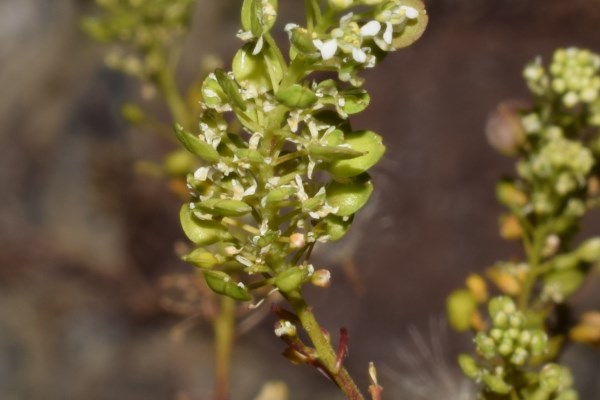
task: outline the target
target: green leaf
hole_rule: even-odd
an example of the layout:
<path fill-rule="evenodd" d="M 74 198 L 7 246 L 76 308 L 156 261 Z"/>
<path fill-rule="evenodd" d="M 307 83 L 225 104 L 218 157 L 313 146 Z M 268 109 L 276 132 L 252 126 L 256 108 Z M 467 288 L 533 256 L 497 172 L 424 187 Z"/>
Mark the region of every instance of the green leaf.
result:
<path fill-rule="evenodd" d="M 247 289 L 242 285 L 237 283 L 227 274 L 221 271 L 203 271 L 207 285 L 215 292 L 240 301 L 248 301 L 252 298 Z"/>
<path fill-rule="evenodd" d="M 280 103 L 292 108 L 309 108 L 317 102 L 318 98 L 312 90 L 298 84 L 293 84 L 293 85 L 280 89 L 275 96 Z"/>
<path fill-rule="evenodd" d="M 184 232 L 189 239 L 190 240 L 198 245 L 204 246 L 205 245 L 213 244 L 226 237 L 228 233 L 227 229 L 219 222 L 210 220 L 202 220 L 195 217 L 190 209 L 188 204 L 184 204 L 180 210 L 180 221 Z"/>
<path fill-rule="evenodd" d="M 204 160 L 208 162 L 214 163 L 219 161 L 220 157 L 219 153 L 212 146 L 186 130 L 181 125 L 177 124 L 175 126 L 175 133 L 177 138 L 184 146 L 187 150 L 197 155 Z"/>
<path fill-rule="evenodd" d="M 351 149 L 365 153 L 364 155 L 355 158 L 333 162 L 329 167 L 329 171 L 337 177 L 346 178 L 358 175 L 366 171 L 378 162 L 385 152 L 385 147 L 382 142 L 382 138 L 374 132 L 367 130 L 357 131 L 345 134 L 344 141 Z"/>
<path fill-rule="evenodd" d="M 348 182 L 339 182 L 335 181 L 329 184 L 326 189 L 326 199 L 331 206 L 339 208 L 334 214 L 340 216 L 351 216 L 366 204 L 373 191 L 373 186 L 367 173 L 363 174 Z"/>

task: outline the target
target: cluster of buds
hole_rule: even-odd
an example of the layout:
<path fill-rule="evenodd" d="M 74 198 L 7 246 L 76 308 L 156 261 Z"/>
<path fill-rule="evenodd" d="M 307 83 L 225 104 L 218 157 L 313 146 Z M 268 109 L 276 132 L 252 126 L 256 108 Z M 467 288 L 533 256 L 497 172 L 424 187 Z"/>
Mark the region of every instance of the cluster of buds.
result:
<path fill-rule="evenodd" d="M 106 62 L 111 67 L 138 78 L 148 79 L 166 67 L 169 61 L 164 51 L 171 44 L 188 30 L 189 19 L 196 0 L 96 0 L 97 5 L 105 12 L 101 15 L 96 17 L 89 17 L 83 20 L 83 28 L 95 39 L 102 42 L 119 43 L 127 46 L 129 51 L 124 51 L 122 47 L 107 54 Z"/>
<path fill-rule="evenodd" d="M 360 14 L 353 14 L 345 7 L 331 6 L 318 15 L 335 15 L 344 10 L 338 27 L 324 18 L 305 27 L 287 25 L 291 42 L 290 63 L 286 61 L 270 34 L 277 16 L 278 5 L 276 0 L 245 0 L 242 9 L 242 30 L 238 36 L 246 42 L 233 58 L 231 71 L 216 70 L 207 77 L 201 86 L 202 108 L 198 130 L 193 132 L 177 125 L 176 134 L 185 147 L 205 163 L 186 179 L 192 200 L 181 208 L 180 218 L 185 233 L 198 247 L 183 258 L 202 269 L 209 285 L 216 292 L 241 300 L 250 300 L 252 289 L 274 288 L 284 293 L 292 293 L 309 281 L 320 287 L 329 285 L 329 271 L 316 269 L 308 260 L 315 243 L 338 240 L 346 234 L 356 212 L 366 204 L 374 188 L 367 172 L 383 155 L 385 148 L 379 135 L 369 130 L 353 130 L 348 117 L 366 108 L 370 97 L 363 89 L 330 79 L 319 81 L 306 78 L 312 72 L 337 70 L 341 76 L 350 70 L 353 74 L 367 65 L 372 51 L 362 47 L 366 42 L 379 43 L 378 35 L 392 35 L 388 46 L 381 46 L 380 51 L 392 51 L 397 40 L 414 41 L 426 23 L 426 15 L 421 3 L 415 0 L 361 1 L 349 2 L 348 6 L 364 6 Z M 353 52 L 346 41 L 358 40 Z M 328 50 L 331 39 L 336 41 L 334 52 Z"/>
<path fill-rule="evenodd" d="M 488 331 L 478 333 L 474 339 L 478 355 L 485 361 L 480 364 L 471 356 L 463 354 L 459 357 L 459 362 L 465 374 L 472 379 L 483 382 L 489 390 L 496 393 L 505 394 L 513 390 L 511 385 L 506 379 L 506 372 L 516 367 L 522 367 L 533 357 L 537 357 L 543 355 L 547 347 L 547 335 L 540 329 L 527 329 L 526 320 L 522 312 L 518 311 L 514 302 L 509 296 L 493 297 L 487 305 L 492 326 Z"/>

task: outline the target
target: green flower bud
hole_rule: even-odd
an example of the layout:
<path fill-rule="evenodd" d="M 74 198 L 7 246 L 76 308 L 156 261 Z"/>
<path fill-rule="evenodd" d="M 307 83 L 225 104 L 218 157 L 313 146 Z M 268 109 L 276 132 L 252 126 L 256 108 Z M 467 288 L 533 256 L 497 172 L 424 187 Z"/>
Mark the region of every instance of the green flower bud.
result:
<path fill-rule="evenodd" d="M 204 248 L 197 248 L 190 253 L 181 257 L 184 261 L 203 269 L 211 269 L 216 265 L 220 263 L 220 260 L 212 253 Z"/>
<path fill-rule="evenodd" d="M 353 150 L 365 153 L 364 155 L 355 158 L 333 162 L 330 166 L 329 171 L 337 177 L 346 178 L 358 175 L 366 171 L 378 162 L 385 152 L 385 147 L 382 142 L 382 137 L 371 131 L 365 130 L 363 131 L 357 131 L 345 134 L 344 140 L 344 144 L 349 146 Z"/>
<path fill-rule="evenodd" d="M 345 183 L 333 181 L 326 188 L 326 198 L 328 204 L 338 210 L 333 214 L 343 217 L 349 217 L 355 213 L 366 204 L 373 191 L 373 187 L 368 174 L 362 174 L 353 179 L 351 182 Z"/>
<path fill-rule="evenodd" d="M 483 381 L 489 390 L 496 393 L 501 394 L 508 394 L 512 390 L 512 386 L 504 381 L 501 377 L 491 374 L 485 371 L 482 376 Z"/>
<path fill-rule="evenodd" d="M 466 354 L 460 354 L 458 358 L 458 362 L 464 374 L 468 377 L 472 379 L 477 379 L 480 374 L 480 369 L 476 362 L 474 358 Z"/>
<path fill-rule="evenodd" d="M 503 356 L 507 356 L 511 354 L 512 353 L 514 349 L 513 342 L 511 339 L 504 337 L 500 342 L 497 347 L 497 350 L 499 354 Z"/>
<path fill-rule="evenodd" d="M 301 285 L 307 280 L 309 273 L 308 269 L 302 266 L 300 267 L 292 267 L 278 274 L 275 279 L 275 285 L 280 291 L 284 293 L 288 293 L 300 289 Z"/>
<path fill-rule="evenodd" d="M 488 304 L 488 310 L 491 317 L 494 318 L 499 312 L 503 312 L 509 315 L 516 312 L 516 306 L 514 302 L 510 297 L 506 296 L 499 296 L 491 299 Z"/>
<path fill-rule="evenodd" d="M 243 301 L 248 301 L 252 298 L 248 291 L 243 284 L 234 282 L 229 275 L 221 271 L 204 271 L 204 275 L 207 285 L 216 293 L 224 295 L 236 300 Z"/>
<path fill-rule="evenodd" d="M 504 336 L 504 332 L 502 329 L 496 328 L 492 328 L 489 332 L 489 336 L 496 342 L 500 342 Z"/>
<path fill-rule="evenodd" d="M 146 119 L 144 112 L 138 105 L 130 103 L 126 103 L 121 108 L 121 114 L 124 119 L 129 123 L 133 125 L 137 125 L 145 121 Z"/>
<path fill-rule="evenodd" d="M 278 90 L 275 97 L 281 103 L 291 108 L 298 108 L 302 109 L 311 107 L 317 102 L 318 98 L 313 91 L 299 84 L 295 84 Z"/>
<path fill-rule="evenodd" d="M 493 322 L 494 326 L 500 329 L 507 329 L 509 325 L 509 316 L 505 313 L 501 311 L 500 310 L 493 318 Z"/>
<path fill-rule="evenodd" d="M 521 332 L 519 329 L 513 328 L 508 328 L 505 333 L 505 337 L 509 338 L 512 340 L 516 340 L 518 339 Z"/>
<path fill-rule="evenodd" d="M 175 128 L 175 133 L 178 140 L 183 144 L 186 149 L 206 161 L 214 163 L 220 161 L 220 154 L 212 146 L 195 135 L 187 131 L 180 125 L 176 123 Z"/>
<path fill-rule="evenodd" d="M 267 196 L 266 196 L 265 200 L 267 204 L 272 204 L 288 200 L 290 196 L 296 193 L 296 190 L 292 187 L 278 187 L 268 192 Z"/>
<path fill-rule="evenodd" d="M 449 321 L 451 326 L 458 331 L 465 331 L 470 328 L 473 315 L 477 309 L 477 303 L 475 298 L 471 292 L 465 289 L 459 289 L 453 291 L 448 297 L 446 303 L 446 308 Z"/>
<path fill-rule="evenodd" d="M 520 366 L 524 365 L 527 360 L 528 354 L 528 353 L 524 348 L 520 347 L 519 347 L 514 350 L 514 351 L 510 359 L 510 362 L 515 365 Z"/>
<path fill-rule="evenodd" d="M 329 5 L 332 9 L 341 10 L 345 9 L 349 7 L 353 4 L 353 0 L 328 0 Z"/>
<path fill-rule="evenodd" d="M 532 355 L 537 356 L 544 354 L 546 351 L 547 341 L 547 337 L 546 333 L 540 330 L 531 330 L 531 339 L 529 347 Z"/>
<path fill-rule="evenodd" d="M 289 26 L 289 28 L 286 27 L 290 37 L 290 41 L 295 48 L 299 51 L 306 54 L 310 54 L 317 53 L 318 51 L 313 42 L 314 37 L 304 28 L 297 26 Z"/>
<path fill-rule="evenodd" d="M 277 14 L 277 0 L 243 0 L 241 19 L 244 30 L 251 31 L 255 37 L 259 37 L 271 29 L 275 22 Z"/>
<path fill-rule="evenodd" d="M 509 208 L 518 207 L 523 207 L 528 203 L 528 199 L 526 194 L 522 191 L 516 187 L 514 182 L 504 180 L 499 182 L 496 186 L 496 195 L 499 202 Z"/>
<path fill-rule="evenodd" d="M 216 221 L 206 220 L 201 220 L 195 217 L 190 209 L 188 204 L 184 204 L 180 210 L 180 221 L 184 232 L 190 241 L 202 246 L 212 244 L 217 242 L 228 236 L 228 231 L 222 224 Z"/>
<path fill-rule="evenodd" d="M 544 366 L 540 372 L 539 376 L 540 378 L 540 386 L 544 389 L 550 392 L 555 391 L 559 387 L 562 373 L 563 373 L 563 368 L 557 364 L 551 363 Z"/>
<path fill-rule="evenodd" d="M 496 346 L 494 340 L 489 337 L 483 332 L 480 332 L 476 335 L 474 340 L 477 348 L 477 351 L 481 354 L 483 358 L 488 359 L 493 358 L 496 354 Z"/>

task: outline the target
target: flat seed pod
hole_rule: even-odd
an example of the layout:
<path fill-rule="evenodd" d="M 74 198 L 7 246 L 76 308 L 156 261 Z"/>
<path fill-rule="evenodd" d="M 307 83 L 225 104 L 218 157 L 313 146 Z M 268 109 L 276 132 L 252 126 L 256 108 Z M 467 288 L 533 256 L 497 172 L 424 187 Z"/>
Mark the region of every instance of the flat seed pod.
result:
<path fill-rule="evenodd" d="M 177 124 L 175 126 L 175 133 L 177 138 L 184 146 L 187 150 L 197 155 L 204 160 L 213 163 L 219 161 L 220 157 L 219 153 L 211 145 L 200 139 L 200 138 L 184 129 L 181 125 Z"/>
<path fill-rule="evenodd" d="M 183 260 L 199 268 L 208 269 L 212 268 L 219 263 L 219 259 L 212 253 L 204 248 L 197 248 L 188 254 L 182 257 Z"/>
<path fill-rule="evenodd" d="M 351 89 L 345 91 L 341 93 L 344 99 L 344 104 L 342 108 L 345 112 L 349 114 L 353 114 L 361 112 L 369 105 L 370 101 L 370 96 L 365 90 L 361 89 Z"/>
<path fill-rule="evenodd" d="M 336 146 L 328 146 L 314 145 L 308 145 L 307 151 L 309 155 L 313 158 L 318 160 L 329 161 L 336 161 L 352 159 L 365 155 L 365 152 L 358 151 L 348 147 Z"/>
<path fill-rule="evenodd" d="M 298 84 L 293 84 L 293 85 L 280 89 L 276 95 L 276 99 L 281 103 L 292 108 L 301 108 L 301 109 L 310 107 L 317 102 L 318 98 L 312 90 Z"/>
<path fill-rule="evenodd" d="M 190 241 L 202 246 L 212 244 L 217 242 L 227 235 L 227 230 L 221 223 L 214 221 L 201 220 L 195 217 L 187 204 L 184 204 L 180 210 L 180 221 L 184 232 Z"/>
<path fill-rule="evenodd" d="M 410 7 L 418 11 L 418 17 L 415 19 L 410 19 L 400 34 L 392 40 L 392 46 L 397 49 L 409 46 L 422 36 L 428 22 L 428 16 L 424 5 L 421 0 L 403 0 L 403 5 Z"/>
<path fill-rule="evenodd" d="M 253 54 L 255 44 L 249 43 L 241 48 L 236 54 L 232 62 L 232 71 L 237 82 L 244 86 L 245 82 L 252 82 L 252 84 L 263 90 L 269 90 L 273 89 L 273 82 L 279 83 L 283 76 L 283 72 L 279 63 L 271 48 L 265 44 L 262 51 L 255 55 Z"/>
<path fill-rule="evenodd" d="M 306 280 L 308 276 L 307 268 L 301 267 L 293 267 L 278 274 L 275 279 L 275 285 L 281 292 L 286 293 L 299 289 Z"/>
<path fill-rule="evenodd" d="M 367 173 L 355 178 L 352 182 L 345 183 L 334 181 L 327 186 L 326 193 L 326 199 L 328 204 L 339 209 L 333 214 L 340 216 L 351 216 L 366 204 L 372 193 L 373 186 Z"/>
<path fill-rule="evenodd" d="M 358 175 L 366 171 L 378 162 L 385 152 L 385 146 L 383 145 L 381 136 L 369 130 L 363 130 L 345 134 L 344 141 L 351 149 L 365 153 L 364 155 L 355 158 L 333 162 L 329 167 L 329 171 L 337 177 L 346 178 Z"/>
<path fill-rule="evenodd" d="M 241 284 L 237 283 L 227 274 L 221 271 L 204 271 L 204 276 L 208 286 L 215 292 L 240 301 L 248 301 L 252 298 L 247 289 Z"/>
<path fill-rule="evenodd" d="M 329 215 L 322 219 L 316 227 L 324 231 L 325 235 L 329 236 L 330 241 L 336 241 L 342 238 L 348 231 L 351 225 L 353 220 L 353 216 L 345 220 L 344 218 L 336 215 Z"/>

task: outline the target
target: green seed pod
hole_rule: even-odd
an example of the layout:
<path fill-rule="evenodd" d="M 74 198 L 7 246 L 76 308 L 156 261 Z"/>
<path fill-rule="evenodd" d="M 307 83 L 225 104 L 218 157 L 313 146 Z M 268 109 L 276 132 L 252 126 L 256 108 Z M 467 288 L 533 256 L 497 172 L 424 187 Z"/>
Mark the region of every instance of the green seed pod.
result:
<path fill-rule="evenodd" d="M 329 215 L 324 218 L 316 225 L 315 230 L 322 230 L 325 235 L 329 236 L 329 241 L 336 241 L 342 238 L 348 231 L 350 227 L 353 220 L 353 216 L 345 219 L 336 215 Z"/>
<path fill-rule="evenodd" d="M 313 42 L 313 36 L 305 29 L 301 27 L 295 27 L 290 30 L 290 41 L 295 48 L 302 53 L 307 54 L 312 54 L 318 51 Z"/>
<path fill-rule="evenodd" d="M 296 193 L 295 188 L 291 187 L 279 187 L 269 191 L 265 199 L 267 204 L 271 204 L 279 202 L 288 200 L 290 196 Z"/>
<path fill-rule="evenodd" d="M 516 187 L 514 182 L 506 180 L 501 180 L 496 186 L 496 195 L 499 202 L 509 208 L 518 207 L 523 207 L 528 203 L 528 199 L 525 193 L 524 193 Z"/>
<path fill-rule="evenodd" d="M 133 125 L 138 125 L 144 122 L 146 119 L 144 112 L 138 105 L 131 103 L 125 103 L 121 108 L 121 114 L 124 119 L 129 123 Z"/>
<path fill-rule="evenodd" d="M 473 315 L 477 309 L 477 303 L 475 298 L 471 292 L 465 289 L 459 289 L 453 291 L 448 297 L 446 303 L 446 308 L 449 321 L 453 328 L 458 331 L 465 331 L 470 328 Z"/>
<path fill-rule="evenodd" d="M 228 216 L 237 217 L 245 215 L 252 211 L 252 207 L 246 203 L 240 200 L 226 199 L 218 199 L 212 206 L 214 213 L 221 216 Z"/>
<path fill-rule="evenodd" d="M 577 269 L 571 269 L 567 270 L 561 270 L 552 272 L 544 276 L 544 292 L 552 298 L 560 302 L 577 290 L 582 284 L 585 277 L 583 272 Z"/>
<path fill-rule="evenodd" d="M 277 0 L 243 0 L 241 19 L 244 30 L 251 31 L 254 36 L 258 37 L 269 31 L 275 23 L 278 5 Z"/>
<path fill-rule="evenodd" d="M 344 143 L 354 150 L 366 153 L 362 156 L 346 160 L 342 160 L 331 163 L 329 171 L 337 177 L 346 178 L 358 175 L 366 171 L 378 162 L 385 152 L 385 147 L 382 142 L 382 137 L 373 132 L 366 129 L 362 131 L 357 131 L 345 134 Z"/>
<path fill-rule="evenodd" d="M 328 161 L 332 161 L 347 160 L 356 158 L 361 156 L 366 153 L 364 152 L 357 151 L 347 147 L 337 146 L 324 146 L 314 144 L 307 146 L 307 151 L 310 156 L 315 159 L 319 160 Z"/>
<path fill-rule="evenodd" d="M 468 377 L 472 379 L 477 379 L 480 375 L 480 369 L 476 362 L 474 358 L 469 355 L 463 353 L 458 356 L 458 362 L 464 374 Z"/>
<path fill-rule="evenodd" d="M 356 88 L 354 89 L 346 90 L 340 93 L 344 100 L 344 104 L 341 108 L 348 114 L 353 114 L 361 112 L 370 104 L 370 98 L 369 93 L 362 89 Z"/>
<path fill-rule="evenodd" d="M 261 153 L 258 150 L 241 148 L 235 150 L 235 154 L 239 159 L 243 161 L 247 161 L 251 163 L 259 164 L 264 163 L 265 160 Z"/>
<path fill-rule="evenodd" d="M 600 257 L 600 238 L 597 237 L 587 240 L 580 245 L 575 252 L 580 259 L 586 262 L 592 263 L 597 261 Z"/>
<path fill-rule="evenodd" d="M 218 82 L 215 75 L 209 74 L 205 79 L 202 84 L 201 91 L 202 97 L 202 101 L 209 107 L 217 109 L 222 109 L 228 102 L 228 98 Z"/>
<path fill-rule="evenodd" d="M 204 275 L 207 285 L 215 292 L 229 297 L 236 300 L 243 301 L 248 301 L 252 298 L 250 294 L 243 284 L 234 282 L 229 275 L 221 271 L 204 271 Z"/>
<path fill-rule="evenodd" d="M 501 377 L 491 374 L 485 371 L 482 376 L 483 381 L 486 385 L 489 390 L 496 393 L 501 394 L 508 394 L 512 390 L 512 386 L 504 381 Z"/>
<path fill-rule="evenodd" d="M 577 252 L 573 253 L 562 254 L 557 256 L 552 260 L 552 265 L 553 269 L 558 270 L 562 270 L 574 268 L 578 266 L 580 261 Z"/>
<path fill-rule="evenodd" d="M 403 30 L 393 38 L 392 44 L 393 48 L 398 49 L 409 46 L 422 36 L 428 22 L 428 16 L 423 3 L 421 0 L 403 0 L 402 3 L 405 6 L 410 7 L 418 12 L 418 18 L 409 19 Z"/>
<path fill-rule="evenodd" d="M 241 98 L 240 89 L 237 83 L 231 79 L 227 73 L 220 69 L 214 70 L 214 74 L 221 88 L 231 103 L 236 106 L 243 111 L 247 110 L 246 109 L 246 104 L 242 97 Z"/>
<path fill-rule="evenodd" d="M 228 236 L 228 231 L 222 224 L 216 221 L 202 220 L 195 217 L 190 209 L 188 204 L 184 204 L 180 210 L 180 221 L 184 232 L 191 241 L 201 246 L 212 244 Z"/>
<path fill-rule="evenodd" d="M 220 262 L 219 258 L 215 255 L 209 251 L 204 248 L 197 248 L 190 253 L 182 257 L 183 260 L 197 267 L 205 269 L 211 269 Z"/>
<path fill-rule="evenodd" d="M 307 268 L 303 267 L 292 267 L 278 274 L 275 279 L 275 285 L 282 293 L 288 293 L 300 289 L 301 285 L 306 282 L 308 276 L 308 272 Z"/>
<path fill-rule="evenodd" d="M 275 97 L 280 103 L 292 108 L 297 108 L 302 109 L 311 107 L 317 102 L 318 98 L 313 91 L 299 84 L 293 84 L 293 85 L 282 88 L 278 90 Z"/>
<path fill-rule="evenodd" d="M 283 73 L 278 61 L 272 61 L 275 57 L 271 48 L 265 44 L 263 50 L 254 56 L 254 44 L 248 43 L 241 48 L 236 54 L 232 62 L 232 71 L 237 82 L 244 87 L 252 85 L 260 91 L 273 90 L 273 84 L 279 83 L 283 77 Z"/>
<path fill-rule="evenodd" d="M 175 133 L 177 138 L 184 146 L 187 150 L 197 155 L 204 160 L 208 162 L 214 163 L 219 161 L 220 157 L 219 153 L 212 146 L 195 135 L 187 131 L 180 125 L 176 123 L 175 128 Z"/>
<path fill-rule="evenodd" d="M 373 192 L 373 186 L 367 173 L 358 176 L 352 181 L 348 183 L 343 183 L 334 181 L 327 185 L 326 192 L 326 200 L 332 207 L 336 207 L 337 211 L 333 214 L 344 217 L 352 215 L 365 205 Z"/>
<path fill-rule="evenodd" d="M 167 154 L 163 161 L 163 165 L 167 173 L 171 176 L 186 176 L 189 171 L 194 170 L 198 163 L 197 157 L 185 149 L 179 149 L 171 152 Z"/>

